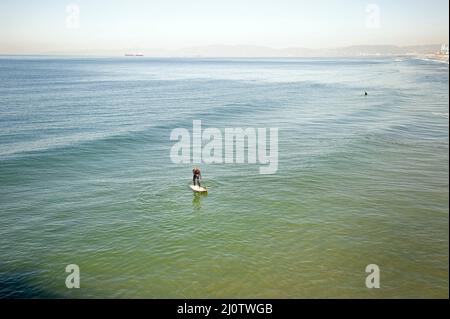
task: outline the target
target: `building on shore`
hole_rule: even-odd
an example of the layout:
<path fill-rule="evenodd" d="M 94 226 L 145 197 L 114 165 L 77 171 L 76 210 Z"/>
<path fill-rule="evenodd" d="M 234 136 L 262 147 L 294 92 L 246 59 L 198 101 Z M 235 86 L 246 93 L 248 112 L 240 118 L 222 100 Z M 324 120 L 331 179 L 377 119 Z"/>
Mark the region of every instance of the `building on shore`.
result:
<path fill-rule="evenodd" d="M 441 47 L 440 51 L 439 49 L 439 54 L 444 55 L 449 55 L 449 45 L 447 44 L 442 44 Z"/>

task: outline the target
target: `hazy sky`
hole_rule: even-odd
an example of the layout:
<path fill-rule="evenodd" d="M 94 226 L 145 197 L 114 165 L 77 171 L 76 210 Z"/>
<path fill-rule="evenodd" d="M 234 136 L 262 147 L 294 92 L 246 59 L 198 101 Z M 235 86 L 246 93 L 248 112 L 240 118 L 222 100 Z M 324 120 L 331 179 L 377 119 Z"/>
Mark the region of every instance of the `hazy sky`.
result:
<path fill-rule="evenodd" d="M 385 44 L 406 45 L 447 43 L 449 34 L 449 0 L 304 0 L 160 0 L 76 0 L 72 1 L 50 0 L 0 0 L 0 53 L 82 52 L 107 51 L 126 51 L 150 48 L 162 48 L 169 49 L 216 44 L 237 45 L 258 45 L 279 48 L 287 47 L 326 48 L 352 45 Z"/>

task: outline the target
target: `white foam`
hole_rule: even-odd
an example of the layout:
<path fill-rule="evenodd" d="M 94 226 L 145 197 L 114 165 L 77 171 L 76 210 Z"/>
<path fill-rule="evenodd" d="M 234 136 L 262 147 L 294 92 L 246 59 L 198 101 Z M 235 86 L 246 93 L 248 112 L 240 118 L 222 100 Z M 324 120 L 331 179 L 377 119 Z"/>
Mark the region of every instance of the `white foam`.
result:
<path fill-rule="evenodd" d="M 419 60 L 427 62 L 431 62 L 447 64 L 447 65 L 449 64 L 449 60 L 444 60 L 428 58 L 420 58 L 416 59 Z"/>
<path fill-rule="evenodd" d="M 444 117 L 448 119 L 449 119 L 449 113 L 448 113 L 432 112 L 433 115 Z"/>

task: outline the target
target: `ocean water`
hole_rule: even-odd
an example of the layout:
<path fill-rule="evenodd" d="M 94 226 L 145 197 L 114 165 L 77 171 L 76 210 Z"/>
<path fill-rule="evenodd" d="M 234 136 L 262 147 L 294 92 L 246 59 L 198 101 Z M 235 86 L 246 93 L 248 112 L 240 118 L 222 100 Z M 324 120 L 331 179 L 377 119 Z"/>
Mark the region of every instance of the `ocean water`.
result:
<path fill-rule="evenodd" d="M 405 298 L 430 297 L 449 298 L 449 64 L 405 58 L 274 59 L 162 59 L 140 58 L 2 57 L 0 57 L 0 297 L 109 298 Z M 189 188 L 192 164 L 172 164 L 170 132 L 177 127 L 192 130 L 193 120 L 201 120 L 203 128 L 278 128 L 279 170 L 273 175 L 259 175 L 259 164 L 202 164 L 203 182 L 210 190 L 207 196 L 194 195 Z M 68 289 L 65 285 L 67 264 L 80 266 L 81 289 Z M 380 267 L 380 289 L 366 289 L 366 265 L 375 264 Z"/>

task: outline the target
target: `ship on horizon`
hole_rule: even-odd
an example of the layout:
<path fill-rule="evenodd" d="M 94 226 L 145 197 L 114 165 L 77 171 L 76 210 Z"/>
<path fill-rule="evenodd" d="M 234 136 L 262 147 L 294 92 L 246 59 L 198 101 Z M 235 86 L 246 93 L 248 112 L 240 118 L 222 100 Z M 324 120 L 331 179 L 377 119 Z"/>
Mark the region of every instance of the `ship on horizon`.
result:
<path fill-rule="evenodd" d="M 142 57 L 144 56 L 144 54 L 140 52 L 136 53 L 125 53 L 125 56 L 129 56 Z"/>

